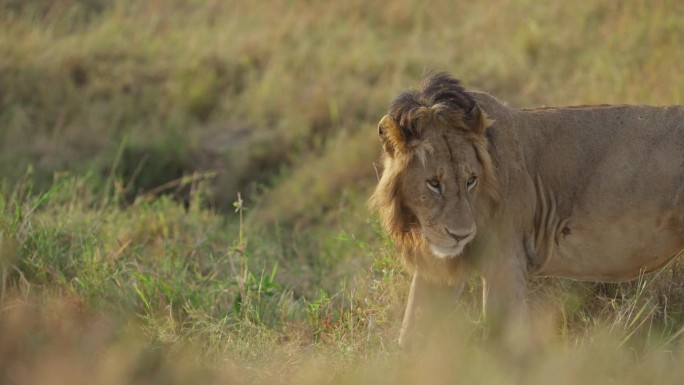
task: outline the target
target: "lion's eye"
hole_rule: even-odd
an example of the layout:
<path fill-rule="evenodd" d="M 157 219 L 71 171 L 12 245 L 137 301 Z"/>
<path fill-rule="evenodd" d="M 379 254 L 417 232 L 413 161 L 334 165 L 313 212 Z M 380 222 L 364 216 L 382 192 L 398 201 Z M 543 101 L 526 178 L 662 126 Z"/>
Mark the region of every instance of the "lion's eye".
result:
<path fill-rule="evenodd" d="M 439 194 L 440 192 L 441 194 L 441 184 L 439 180 L 435 178 L 436 179 L 431 179 L 427 181 L 427 186 L 433 191 Z"/>
<path fill-rule="evenodd" d="M 466 185 L 467 189 L 469 190 L 476 186 L 479 179 L 474 175 L 467 180 Z"/>

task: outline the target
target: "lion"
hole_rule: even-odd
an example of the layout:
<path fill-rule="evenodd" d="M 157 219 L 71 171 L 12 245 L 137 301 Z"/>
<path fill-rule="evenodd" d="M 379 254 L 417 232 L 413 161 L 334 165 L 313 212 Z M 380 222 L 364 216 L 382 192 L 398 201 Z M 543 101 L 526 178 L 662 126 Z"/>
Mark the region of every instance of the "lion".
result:
<path fill-rule="evenodd" d="M 526 313 L 526 280 L 535 275 L 590 281 L 621 282 L 660 268 L 684 251 L 684 106 L 605 105 L 526 109 L 512 109 L 486 93 L 468 91 L 447 72 L 427 75 L 419 89 L 405 90 L 394 99 L 377 127 L 383 151 L 383 172 L 368 204 L 378 212 L 382 225 L 396 245 L 413 277 L 399 340 L 401 347 L 416 334 L 419 315 L 429 311 L 429 302 L 436 298 L 457 299 L 471 272 L 482 276 L 485 314 L 505 317 Z"/>

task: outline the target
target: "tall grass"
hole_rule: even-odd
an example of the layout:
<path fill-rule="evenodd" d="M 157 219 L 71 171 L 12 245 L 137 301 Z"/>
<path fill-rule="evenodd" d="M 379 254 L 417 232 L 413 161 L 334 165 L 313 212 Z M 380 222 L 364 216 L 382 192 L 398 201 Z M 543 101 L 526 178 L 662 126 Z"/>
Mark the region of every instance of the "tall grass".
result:
<path fill-rule="evenodd" d="M 0 202 L 0 251 L 3 282 L 3 314 L 0 321 L 9 323 L 3 330 L 9 337 L 28 335 L 37 330 L 47 333 L 46 342 L 42 338 L 24 354 L 55 354 L 61 342 L 69 365 L 83 366 L 81 349 L 91 349 L 82 338 L 94 338 L 104 354 L 115 353 L 133 343 L 141 357 L 119 363 L 124 366 L 148 365 L 146 350 L 160 350 L 152 360 L 185 355 L 191 349 L 196 356 L 189 369 L 212 372 L 216 366 L 205 368 L 202 362 L 213 362 L 220 367 L 225 358 L 264 366 L 270 356 L 275 359 L 304 348 L 295 355 L 309 356 L 307 351 L 319 344 L 330 349 L 334 346 L 344 353 L 346 363 L 354 362 L 353 353 L 372 354 L 373 347 L 391 344 L 398 322 L 386 312 L 399 304 L 400 291 L 379 281 L 393 277 L 398 265 L 385 261 L 381 271 L 374 269 L 361 274 L 366 285 L 330 293 L 322 288 L 314 289 L 282 281 L 287 274 L 296 274 L 300 279 L 307 276 L 273 253 L 266 239 L 254 248 L 239 221 L 226 223 L 221 216 L 198 205 L 187 207 L 166 197 L 125 206 L 112 195 L 107 200 L 94 191 L 91 178 L 65 177 L 44 193 L 34 193 L 28 182 L 3 193 Z M 91 337 L 74 334 L 89 322 L 102 323 Z M 340 239 L 360 251 L 364 248 L 355 241 Z M 14 360 L 10 360 L 3 369 L 12 372 Z M 378 306 L 366 309 L 364 305 L 369 299 Z M 21 366 L 34 361 L 20 358 L 17 364 Z M 239 200 L 235 203 L 240 215 L 243 208 Z M 66 322 L 68 331 L 61 330 L 60 322 Z M 133 336 L 119 341 L 120 333 Z M 11 343 L 20 344 L 30 341 L 21 339 Z M 15 321 L 16 317 L 32 321 Z"/>
<path fill-rule="evenodd" d="M 534 281 L 531 290 L 535 310 L 530 327 L 503 339 L 484 338 L 476 322 L 479 304 L 466 296 L 462 304 L 464 314 L 437 328 L 449 336 L 427 344 L 419 353 L 398 354 L 396 338 L 408 284 L 388 242 L 370 245 L 351 236 L 337 238 L 366 262 L 350 280 L 330 271 L 345 264 L 341 261 L 307 261 L 282 257 L 282 239 L 252 238 L 255 234 L 197 203 L 188 207 L 166 197 L 126 205 L 114 190 L 107 199 L 100 194 L 89 177 L 62 177 L 47 192 L 34 192 L 27 180 L 2 193 L 0 203 L 0 250 L 3 281 L 0 345 L 3 358 L 0 375 L 12 383 L 37 383 L 111 377 L 113 382 L 160 382 L 193 383 L 199 378 L 219 384 L 237 377 L 259 383 L 413 383 L 427 380 L 446 383 L 464 379 L 492 383 L 544 383 L 560 370 L 568 383 L 612 380 L 622 383 L 637 383 L 656 374 L 659 383 L 684 376 L 675 363 L 680 361 L 679 336 L 684 325 L 681 321 L 680 287 L 669 275 L 681 274 L 678 265 L 628 284 L 590 286 L 567 282 Z M 236 217 L 246 209 L 238 197 Z M 45 371 L 26 372 L 30 366 L 46 367 Z M 476 297 L 476 281 L 466 292 Z M 315 282 L 319 279 L 337 280 L 337 284 Z"/>
<path fill-rule="evenodd" d="M 0 165 L 16 180 L 32 162 L 38 179 L 49 185 L 53 171 L 94 169 L 105 174 L 124 135 L 129 137 L 121 173 L 135 181 L 133 192 L 145 191 L 195 170 L 217 170 L 216 186 L 219 191 L 259 191 L 264 182 L 284 174 L 295 180 L 282 186 L 283 193 L 309 194 L 324 206 L 337 206 L 338 183 L 345 186 L 360 180 L 366 187 L 373 184 L 373 170 L 367 166 L 376 156 L 377 148 L 371 139 L 374 123 L 394 92 L 416 82 L 423 72 L 432 68 L 450 70 L 472 88 L 485 90 L 517 106 L 593 103 L 681 103 L 681 79 L 669 70 L 681 63 L 682 9 L 680 2 L 583 2 L 571 5 L 500 1 L 493 5 L 439 1 L 424 5 L 405 0 L 386 5 L 351 2 L 336 5 L 314 2 L 217 2 L 149 1 L 142 4 L 124 0 L 114 2 L 64 1 L 50 3 L 4 1 L 0 34 L 0 68 L 2 87 L 2 149 Z M 276 201 L 263 206 L 270 219 L 285 209 Z M 331 169 L 337 177 L 315 178 L 310 162 L 318 172 Z M 320 186 L 299 193 L 296 186 L 311 185 L 314 177 Z M 351 147 L 358 156 L 344 158 L 350 166 L 337 165 Z M 218 191 L 213 202 L 231 207 Z M 303 215 L 294 211 L 282 217 L 291 219 Z"/>

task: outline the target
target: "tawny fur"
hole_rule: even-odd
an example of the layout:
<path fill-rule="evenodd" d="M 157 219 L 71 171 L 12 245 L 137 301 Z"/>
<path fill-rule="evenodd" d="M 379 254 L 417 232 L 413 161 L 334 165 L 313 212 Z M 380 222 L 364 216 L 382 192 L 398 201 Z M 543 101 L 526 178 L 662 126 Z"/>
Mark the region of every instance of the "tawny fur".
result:
<path fill-rule="evenodd" d="M 684 108 L 680 106 L 659 107 L 643 106 L 590 106 L 520 110 L 507 107 L 489 94 L 465 91 L 458 82 L 444 73 L 428 76 L 419 89 L 405 91 L 393 101 L 378 130 L 383 144 L 383 173 L 369 205 L 378 211 L 383 225 L 402 253 L 407 266 L 418 276 L 434 282 L 459 286 L 471 271 L 479 272 L 491 285 L 493 295 L 520 300 L 526 277 L 533 275 L 557 276 L 583 280 L 624 281 L 661 267 L 684 250 Z M 428 244 L 448 244 L 448 228 L 466 228 L 472 219 L 477 235 L 460 253 L 449 258 L 437 258 Z M 437 176 L 446 193 L 425 186 Z M 480 182 L 472 189 L 464 187 L 469 173 Z M 500 300 L 506 305 L 516 301 Z"/>

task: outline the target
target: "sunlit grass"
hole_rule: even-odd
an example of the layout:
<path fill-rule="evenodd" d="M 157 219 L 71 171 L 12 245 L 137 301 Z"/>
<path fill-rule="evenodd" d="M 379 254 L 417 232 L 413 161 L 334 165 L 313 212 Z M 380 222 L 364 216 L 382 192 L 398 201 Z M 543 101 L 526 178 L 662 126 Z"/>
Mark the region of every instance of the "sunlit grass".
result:
<path fill-rule="evenodd" d="M 52 375 L 28 374 L 17 383 L 40 383 L 56 377 L 68 379 L 104 376 L 112 370 L 117 381 L 137 381 L 138 376 L 163 382 L 172 375 L 178 383 L 191 383 L 195 375 L 220 383 L 236 376 L 260 383 L 414 383 L 423 377 L 442 384 L 465 378 L 490 383 L 545 383 L 557 371 L 564 373 L 566 384 L 590 381 L 595 377 L 627 383 L 665 366 L 681 377 L 672 363 L 680 361 L 681 306 L 676 296 L 682 289 L 666 275 L 681 274 L 677 265 L 629 284 L 595 287 L 572 283 L 556 285 L 541 281 L 532 284 L 533 312 L 530 325 L 503 339 L 485 336 L 478 320 L 479 304 L 465 296 L 462 315 L 437 329 L 449 336 L 427 341 L 420 351 L 400 354 L 395 342 L 409 280 L 392 255 L 391 244 L 366 243 L 349 235 L 339 235 L 320 251 L 344 254 L 354 251 L 368 264 L 357 266 L 354 277 L 333 271 L 346 265 L 341 260 L 308 260 L 294 255 L 284 259 L 281 239 L 250 238 L 259 234 L 240 228 L 239 221 L 225 221 L 221 215 L 197 205 L 188 207 L 165 197 L 124 205 L 116 200 L 116 192 L 108 200 L 94 190 L 90 178 L 62 177 L 45 193 L 33 193 L 28 183 L 3 192 L 0 207 L 0 246 L 3 278 L 2 349 L 15 358 L 3 362 L 3 371 L 13 372 L 26 365 L 46 365 L 55 371 Z M 236 202 L 237 216 L 246 208 Z M 477 296 L 477 282 L 473 280 L 472 295 Z M 291 375 L 283 381 L 281 372 Z"/>

